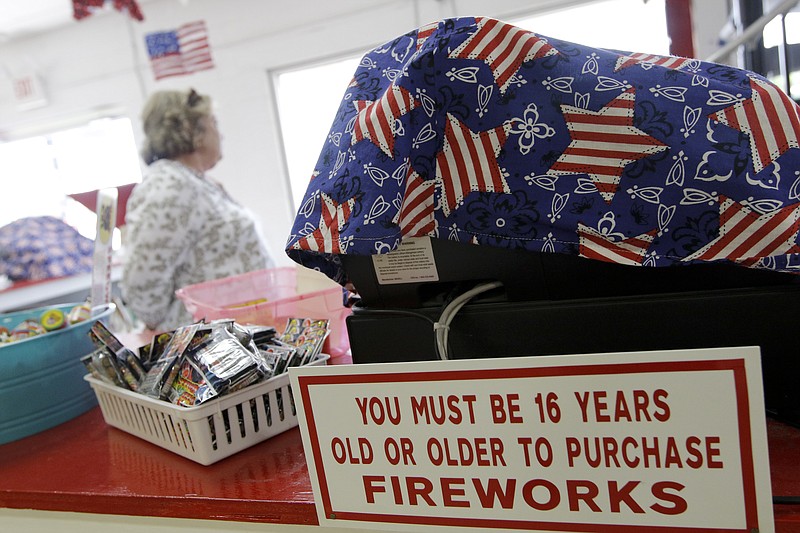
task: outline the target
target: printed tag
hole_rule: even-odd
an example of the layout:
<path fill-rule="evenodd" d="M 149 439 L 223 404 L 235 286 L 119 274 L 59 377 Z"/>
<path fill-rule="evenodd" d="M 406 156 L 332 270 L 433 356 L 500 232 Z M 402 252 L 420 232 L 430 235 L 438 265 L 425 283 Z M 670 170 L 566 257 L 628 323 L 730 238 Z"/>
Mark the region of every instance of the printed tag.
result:
<path fill-rule="evenodd" d="M 397 249 L 388 254 L 373 255 L 372 259 L 379 284 L 384 285 L 406 283 L 439 281 L 439 277 L 429 237 L 404 240 Z"/>

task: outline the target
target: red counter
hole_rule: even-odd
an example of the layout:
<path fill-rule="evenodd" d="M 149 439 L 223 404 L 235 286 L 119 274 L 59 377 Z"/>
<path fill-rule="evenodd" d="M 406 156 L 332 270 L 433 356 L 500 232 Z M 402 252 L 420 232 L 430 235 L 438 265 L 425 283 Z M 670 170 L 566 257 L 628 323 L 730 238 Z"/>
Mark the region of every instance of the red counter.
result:
<path fill-rule="evenodd" d="M 79 417 L 45 432 L 0 446 L 0 506 L 9 508 L 182 518 L 208 519 L 289 524 L 317 524 L 317 518 L 299 430 L 293 429 L 210 466 L 203 466 L 121 431 L 106 425 L 99 407 Z"/>
<path fill-rule="evenodd" d="M 105 424 L 99 407 L 81 416 L 40 434 L 0 446 L 0 507 L 10 508 L 160 517 L 207 519 L 248 522 L 317 525 L 312 491 L 299 430 L 295 428 L 212 465 L 202 466 Z M 774 496 L 800 496 L 800 429 L 769 420 L 768 429 L 771 475 Z M 775 505 L 776 530 L 780 533 L 800 533 L 800 505 Z"/>

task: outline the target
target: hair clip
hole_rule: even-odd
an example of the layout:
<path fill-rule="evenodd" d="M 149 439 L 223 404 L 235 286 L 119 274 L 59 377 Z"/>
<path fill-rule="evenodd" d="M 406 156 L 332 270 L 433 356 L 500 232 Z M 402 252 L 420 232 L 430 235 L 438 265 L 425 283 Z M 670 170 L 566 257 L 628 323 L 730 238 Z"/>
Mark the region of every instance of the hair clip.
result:
<path fill-rule="evenodd" d="M 199 103 L 202 99 L 201 95 L 192 88 L 189 92 L 187 98 L 187 104 L 189 107 L 193 107 Z"/>

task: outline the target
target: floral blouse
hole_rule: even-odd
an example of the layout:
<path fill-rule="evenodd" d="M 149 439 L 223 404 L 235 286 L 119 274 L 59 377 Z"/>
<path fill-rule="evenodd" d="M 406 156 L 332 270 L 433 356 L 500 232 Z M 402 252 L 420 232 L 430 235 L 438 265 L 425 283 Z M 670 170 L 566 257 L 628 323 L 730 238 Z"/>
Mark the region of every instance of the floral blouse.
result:
<path fill-rule="evenodd" d="M 253 215 L 230 198 L 222 188 L 212 181 L 197 175 L 187 167 L 175 161 L 163 159 L 151 164 L 143 182 L 134 189 L 128 202 L 126 218 L 127 233 L 124 245 L 125 261 L 121 286 L 123 299 L 133 312 L 152 330 L 170 330 L 194 320 L 174 294 L 176 290 L 188 285 L 272 267 L 274 263 Z"/>

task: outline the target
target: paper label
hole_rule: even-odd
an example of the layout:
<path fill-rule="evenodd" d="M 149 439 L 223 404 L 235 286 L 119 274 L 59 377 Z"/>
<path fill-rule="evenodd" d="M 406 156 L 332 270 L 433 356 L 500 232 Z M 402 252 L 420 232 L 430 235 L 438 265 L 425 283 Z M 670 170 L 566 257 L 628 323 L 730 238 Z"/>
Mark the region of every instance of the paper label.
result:
<path fill-rule="evenodd" d="M 381 285 L 438 281 L 439 279 L 431 244 L 429 237 L 404 240 L 397 249 L 388 254 L 373 255 L 372 258 L 378 281 Z"/>

